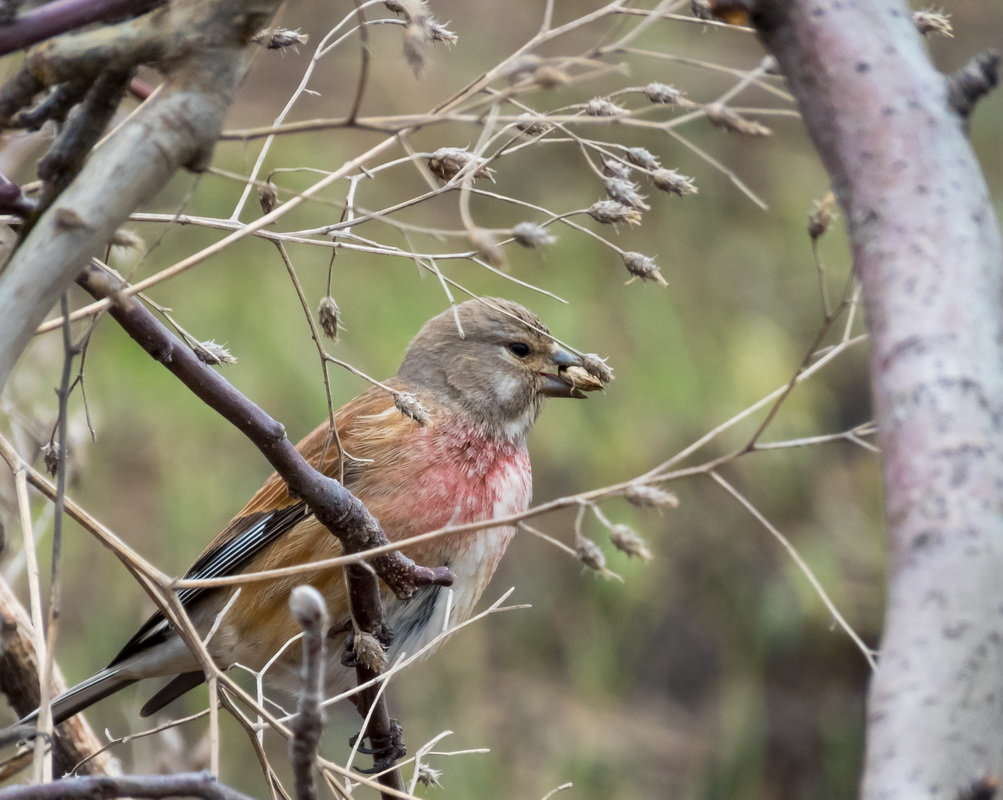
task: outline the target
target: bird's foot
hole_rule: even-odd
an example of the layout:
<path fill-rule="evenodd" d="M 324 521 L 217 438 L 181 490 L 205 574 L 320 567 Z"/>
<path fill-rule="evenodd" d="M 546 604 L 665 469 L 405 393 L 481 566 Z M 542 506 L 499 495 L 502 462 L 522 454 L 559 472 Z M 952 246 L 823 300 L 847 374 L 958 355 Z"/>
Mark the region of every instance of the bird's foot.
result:
<path fill-rule="evenodd" d="M 365 774 L 374 774 L 383 772 L 393 767 L 397 761 L 407 755 L 407 751 L 403 741 L 403 730 L 398 720 L 391 718 L 389 734 L 377 736 L 357 734 L 349 740 L 350 746 L 355 747 L 360 738 L 364 741 L 368 739 L 372 747 L 359 746 L 355 749 L 360 753 L 373 756 L 374 762 L 373 767 L 369 769 L 360 769 L 359 772 Z"/>

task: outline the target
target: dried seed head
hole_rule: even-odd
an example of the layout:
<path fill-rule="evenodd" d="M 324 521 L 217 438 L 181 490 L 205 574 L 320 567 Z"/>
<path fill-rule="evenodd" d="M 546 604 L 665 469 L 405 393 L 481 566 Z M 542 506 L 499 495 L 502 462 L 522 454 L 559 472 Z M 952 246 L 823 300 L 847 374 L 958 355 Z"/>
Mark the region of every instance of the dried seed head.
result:
<path fill-rule="evenodd" d="M 712 124 L 725 130 L 751 136 L 772 136 L 772 130 L 758 122 L 745 118 L 730 108 L 719 103 L 714 103 L 705 107 L 705 112 L 708 119 Z"/>
<path fill-rule="evenodd" d="M 224 345 L 221 345 L 212 340 L 193 344 L 192 348 L 196 356 L 204 363 L 211 366 L 230 364 L 236 363 L 238 359 L 229 352 Z"/>
<path fill-rule="evenodd" d="M 581 392 L 586 392 L 604 389 L 604 384 L 596 377 L 590 374 L 583 366 L 574 365 L 566 367 L 561 367 L 558 372 L 559 377 L 574 390 Z"/>
<path fill-rule="evenodd" d="M 425 786 L 441 786 L 440 779 L 443 774 L 441 770 L 435 769 L 422 762 L 418 764 L 417 777 L 418 783 Z"/>
<path fill-rule="evenodd" d="M 604 158 L 602 161 L 602 174 L 608 177 L 623 179 L 629 179 L 631 172 L 631 167 L 619 159 L 611 158 Z"/>
<path fill-rule="evenodd" d="M 606 362 L 607 360 L 593 353 L 588 353 L 581 356 L 582 365 L 585 370 L 604 384 L 612 382 L 615 378 L 613 369 Z"/>
<path fill-rule="evenodd" d="M 432 153 L 427 162 L 430 169 L 436 176 L 446 182 L 454 178 L 473 161 L 474 167 L 464 173 L 474 179 L 481 177 L 491 177 L 493 170 L 485 166 L 485 159 L 475 156 L 465 149 L 452 147 L 442 147 Z"/>
<path fill-rule="evenodd" d="M 390 0 L 384 3 L 388 9 L 404 17 L 406 23 L 403 39 L 403 46 L 405 58 L 416 74 L 420 74 L 426 62 L 429 46 L 436 44 L 453 45 L 457 40 L 457 36 L 433 18 L 426 2 L 422 0 Z"/>
<path fill-rule="evenodd" d="M 637 185 L 628 179 L 611 177 L 607 177 L 602 180 L 605 188 L 611 200 L 639 211 L 647 211 L 650 207 L 645 201 L 645 197 L 639 193 Z"/>
<path fill-rule="evenodd" d="M 258 201 L 263 213 L 268 214 L 275 208 L 278 202 L 277 190 L 274 184 L 269 182 L 258 189 Z"/>
<path fill-rule="evenodd" d="M 914 24 L 922 35 L 927 36 L 935 34 L 953 39 L 953 27 L 950 21 L 950 15 L 930 9 L 914 12 L 913 17 Z"/>
<path fill-rule="evenodd" d="M 505 262 L 503 251 L 492 234 L 483 229 L 476 229 L 468 234 L 468 240 L 476 252 L 476 256 L 491 266 L 498 268 L 504 266 Z"/>
<path fill-rule="evenodd" d="M 654 184 L 659 190 L 675 194 L 679 196 L 685 196 L 697 193 L 698 189 L 693 182 L 692 178 L 685 176 L 674 170 L 663 168 L 655 171 L 651 177 Z"/>
<path fill-rule="evenodd" d="M 606 572 L 606 560 L 604 554 L 595 542 L 583 536 L 576 536 L 575 551 L 577 558 L 586 566 L 595 571 L 602 573 Z"/>
<path fill-rule="evenodd" d="M 639 211 L 612 200 L 599 200 L 586 210 L 593 219 L 603 224 L 616 224 L 625 223 L 633 225 L 639 225 L 643 219 Z"/>
<path fill-rule="evenodd" d="M 353 650 L 358 662 L 376 672 L 381 672 L 388 666 L 388 660 L 383 647 L 375 636 L 367 632 L 356 630 L 353 637 Z"/>
<path fill-rule="evenodd" d="M 538 137 L 544 135 L 552 130 L 554 126 L 538 121 L 538 115 L 527 113 L 519 114 L 519 120 L 525 119 L 526 121 L 517 123 L 516 128 L 528 136 L 533 137 Z"/>
<path fill-rule="evenodd" d="M 829 191 L 823 198 L 815 203 L 812 211 L 809 215 L 807 228 L 810 238 L 814 241 L 826 233 L 835 217 L 835 195 Z"/>
<path fill-rule="evenodd" d="M 624 495 L 629 502 L 639 507 L 654 508 L 677 508 L 679 504 L 678 498 L 673 494 L 658 487 L 645 484 L 637 484 L 629 487 Z"/>
<path fill-rule="evenodd" d="M 59 456 L 60 449 L 58 443 L 51 440 L 40 447 L 44 466 L 50 476 L 54 476 L 58 470 Z"/>
<path fill-rule="evenodd" d="M 251 41 L 272 50 L 305 45 L 309 40 L 309 35 L 298 30 L 282 28 L 266 28 L 256 34 Z"/>
<path fill-rule="evenodd" d="M 648 561 L 653 557 L 645 543 L 632 528 L 623 524 L 614 524 L 610 529 L 610 540 L 614 547 L 629 556 L 639 558 L 643 561 Z"/>
<path fill-rule="evenodd" d="M 652 82 L 644 87 L 643 92 L 649 101 L 653 103 L 670 105 L 679 104 L 683 101 L 685 94 L 683 91 L 673 86 L 658 82 Z"/>
<path fill-rule="evenodd" d="M 667 283 L 653 259 L 638 252 L 625 252 L 622 257 L 624 264 L 631 275 L 645 281 L 654 281 L 663 286 L 667 286 Z"/>
<path fill-rule="evenodd" d="M 113 234 L 110 243 L 113 246 L 136 250 L 141 250 L 145 245 L 144 240 L 137 234 L 125 228 L 119 228 Z"/>
<path fill-rule="evenodd" d="M 394 397 L 394 402 L 397 409 L 401 414 L 413 420 L 420 425 L 424 426 L 428 419 L 428 415 L 423 405 L 414 393 L 408 392 L 398 392 Z"/>
<path fill-rule="evenodd" d="M 334 298 L 329 295 L 322 297 L 318 305 L 318 319 L 323 333 L 330 339 L 337 343 L 339 337 L 340 321 L 340 310 Z"/>
<path fill-rule="evenodd" d="M 661 165 L 659 160 L 649 151 L 641 146 L 627 149 L 626 154 L 629 161 L 635 165 L 644 169 L 651 170 L 659 169 Z"/>
<path fill-rule="evenodd" d="M 512 230 L 512 235 L 516 242 L 525 247 L 532 249 L 544 247 L 551 245 L 556 241 L 556 237 L 549 233 L 546 228 L 531 222 L 523 222 L 516 225 Z"/>
<path fill-rule="evenodd" d="M 627 113 L 626 109 L 603 97 L 596 97 L 586 103 L 585 108 L 585 113 L 590 116 L 597 117 L 613 117 L 622 115 Z"/>
<path fill-rule="evenodd" d="M 458 36 L 436 20 L 433 19 L 429 21 L 429 34 L 433 44 L 443 44 L 447 46 L 453 46 L 458 40 Z"/>

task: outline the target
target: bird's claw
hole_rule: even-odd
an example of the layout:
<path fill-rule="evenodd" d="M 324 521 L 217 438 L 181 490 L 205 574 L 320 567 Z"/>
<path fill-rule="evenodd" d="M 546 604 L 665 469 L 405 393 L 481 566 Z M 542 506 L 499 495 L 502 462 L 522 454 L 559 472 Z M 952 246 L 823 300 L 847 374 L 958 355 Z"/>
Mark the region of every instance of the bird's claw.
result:
<path fill-rule="evenodd" d="M 397 761 L 407 755 L 407 751 L 403 741 L 403 730 L 398 720 L 390 719 L 390 733 L 381 736 L 363 735 L 361 732 L 350 738 L 349 744 L 360 753 L 373 756 L 374 763 L 372 768 L 357 770 L 363 774 L 377 774 L 392 768 Z M 371 747 L 357 745 L 360 740 L 370 740 Z"/>

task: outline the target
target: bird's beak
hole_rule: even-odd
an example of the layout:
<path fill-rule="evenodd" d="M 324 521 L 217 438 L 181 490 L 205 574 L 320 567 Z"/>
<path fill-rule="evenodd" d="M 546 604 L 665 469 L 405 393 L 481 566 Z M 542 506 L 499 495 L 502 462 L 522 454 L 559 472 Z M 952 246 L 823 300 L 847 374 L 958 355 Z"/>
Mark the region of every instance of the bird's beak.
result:
<path fill-rule="evenodd" d="M 550 353 L 550 360 L 556 369 L 554 373 L 546 372 L 540 372 L 541 380 L 540 394 L 550 397 L 557 397 L 583 399 L 586 395 L 576 388 L 571 381 L 565 380 L 560 377 L 560 372 L 564 369 L 574 366 L 581 366 L 581 359 L 574 354 L 556 345 Z"/>

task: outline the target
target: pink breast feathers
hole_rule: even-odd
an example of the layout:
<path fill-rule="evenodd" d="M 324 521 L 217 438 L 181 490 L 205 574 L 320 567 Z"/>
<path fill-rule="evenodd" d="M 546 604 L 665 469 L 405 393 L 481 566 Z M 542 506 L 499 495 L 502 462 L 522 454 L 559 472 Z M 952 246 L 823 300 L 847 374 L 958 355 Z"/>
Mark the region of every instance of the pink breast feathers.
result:
<path fill-rule="evenodd" d="M 460 425 L 451 426 L 431 431 L 423 455 L 429 461 L 423 470 L 417 510 L 424 530 L 485 520 L 521 512 L 529 506 L 532 488 L 531 468 L 525 443 L 486 435 L 482 428 Z"/>

